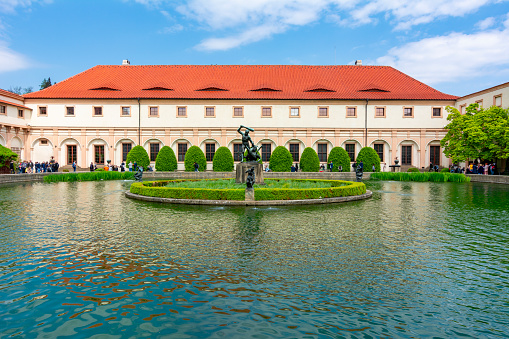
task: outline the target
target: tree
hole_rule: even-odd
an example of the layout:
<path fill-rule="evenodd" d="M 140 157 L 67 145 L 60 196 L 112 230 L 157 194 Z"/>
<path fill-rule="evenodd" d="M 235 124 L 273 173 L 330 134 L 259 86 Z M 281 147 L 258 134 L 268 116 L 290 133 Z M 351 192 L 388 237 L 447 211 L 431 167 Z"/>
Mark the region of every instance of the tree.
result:
<path fill-rule="evenodd" d="M 373 148 L 369 147 L 363 147 L 359 152 L 357 156 L 357 163 L 363 162 L 363 165 L 364 171 L 371 172 L 372 170 L 373 165 L 375 166 L 375 170 L 376 172 L 380 172 L 380 165 L 381 161 L 379 156 Z"/>
<path fill-rule="evenodd" d="M 233 171 L 234 167 L 234 160 L 231 151 L 227 148 L 229 147 L 222 146 L 224 147 L 219 147 L 215 153 L 213 159 L 213 171 L 218 172 L 229 172 Z"/>
<path fill-rule="evenodd" d="M 46 80 L 46 78 L 42 81 L 40 86 L 40 90 L 42 90 L 51 86 L 52 86 L 51 80 L 49 76 Z"/>
<path fill-rule="evenodd" d="M 351 160 L 347 152 L 341 147 L 333 147 L 329 154 L 327 162 L 330 163 L 332 160 L 333 166 L 334 164 L 333 171 L 333 172 L 337 172 L 338 170 L 338 166 L 341 165 L 342 167 L 342 172 L 350 172 L 350 162 Z"/>
<path fill-rule="evenodd" d="M 495 106 L 485 109 L 482 108 L 476 103 L 468 106 L 465 114 L 461 114 L 457 109 L 449 106 L 445 109 L 449 112 L 448 118 L 449 124 L 444 128 L 448 131 L 446 135 L 441 141 L 441 145 L 444 149 L 444 154 L 448 157 L 452 159 L 455 163 L 469 159 L 492 160 L 509 158 L 509 111 Z"/>
<path fill-rule="evenodd" d="M 136 162 L 138 166 L 142 166 L 144 170 L 146 170 L 150 164 L 150 160 L 148 154 L 142 146 L 138 145 L 131 149 L 127 155 L 126 162 L 128 165 L 131 161 L 133 164 Z"/>
<path fill-rule="evenodd" d="M 187 151 L 185 155 L 184 161 L 185 167 L 185 171 L 194 171 L 194 162 L 198 163 L 199 167 L 199 171 L 206 171 L 207 163 L 206 158 L 202 150 L 197 146 L 191 146 Z"/>
<path fill-rule="evenodd" d="M 30 93 L 33 91 L 33 87 L 31 86 L 23 88 L 20 86 L 9 87 L 8 91 L 16 94 L 21 95 L 25 94 Z"/>
<path fill-rule="evenodd" d="M 168 146 L 163 146 L 158 153 L 158 154 L 156 158 L 155 167 L 157 171 L 175 171 L 177 168 L 177 160 L 173 150 Z"/>
<path fill-rule="evenodd" d="M 287 148 L 283 146 L 277 146 L 271 156 L 269 162 L 269 167 L 272 171 L 277 172 L 290 172 L 293 162 L 293 158 L 291 154 Z"/>
<path fill-rule="evenodd" d="M 305 148 L 301 156 L 300 163 L 300 168 L 302 172 L 318 172 L 320 168 L 320 161 L 318 156 L 316 152 L 313 148 L 309 147 L 308 147 L 306 148 Z"/>

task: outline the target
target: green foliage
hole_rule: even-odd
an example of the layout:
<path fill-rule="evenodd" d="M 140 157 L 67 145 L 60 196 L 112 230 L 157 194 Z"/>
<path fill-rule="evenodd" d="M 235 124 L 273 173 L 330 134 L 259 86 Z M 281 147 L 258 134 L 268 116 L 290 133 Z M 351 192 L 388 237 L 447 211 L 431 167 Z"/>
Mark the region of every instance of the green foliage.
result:
<path fill-rule="evenodd" d="M 6 147 L 0 145 L 0 166 L 2 166 L 5 164 L 9 165 L 9 162 L 12 161 L 16 161 L 18 157 L 18 155 L 17 154 Z"/>
<path fill-rule="evenodd" d="M 364 171 L 368 172 L 372 172 L 372 166 L 375 165 L 375 170 L 376 172 L 380 172 L 380 163 L 381 161 L 378 155 L 374 149 L 370 147 L 363 147 L 359 152 L 357 158 L 357 163 L 363 162 L 364 167 Z"/>
<path fill-rule="evenodd" d="M 51 86 L 52 86 L 52 83 L 50 77 L 47 78 L 49 79 L 44 78 L 43 81 L 42 81 L 40 86 L 40 90 L 42 90 Z"/>
<path fill-rule="evenodd" d="M 408 168 L 407 172 L 419 172 L 419 170 L 417 168 L 413 167 L 409 168 Z"/>
<path fill-rule="evenodd" d="M 313 148 L 309 147 L 306 147 L 303 152 L 301 156 L 300 163 L 300 168 L 302 172 L 318 172 L 320 169 L 320 163 L 319 158 L 316 152 Z"/>
<path fill-rule="evenodd" d="M 291 167 L 293 163 L 293 158 L 291 154 L 287 148 L 283 146 L 279 146 L 272 152 L 269 163 L 269 167 L 272 171 L 277 172 L 291 172 Z"/>
<path fill-rule="evenodd" d="M 138 166 L 142 166 L 144 170 L 146 170 L 150 164 L 150 160 L 148 154 L 142 146 L 138 145 L 134 147 L 129 151 L 129 152 L 126 159 L 126 164 L 128 164 L 132 162 L 134 166 L 135 161 L 136 162 Z"/>
<path fill-rule="evenodd" d="M 62 172 L 69 172 L 69 169 L 63 169 Z"/>
<path fill-rule="evenodd" d="M 213 171 L 218 172 L 229 172 L 233 171 L 234 167 L 234 160 L 231 152 L 228 148 L 223 146 L 224 147 L 219 147 L 215 153 L 213 159 Z"/>
<path fill-rule="evenodd" d="M 289 180 L 281 179 L 266 179 L 267 183 L 272 182 L 282 188 L 266 187 L 255 188 L 255 200 L 291 200 L 314 199 L 359 195 L 366 193 L 366 186 L 362 183 L 334 180 L 300 179 L 294 179 L 290 185 L 293 186 L 298 182 L 305 187 L 312 187 L 310 188 L 285 188 Z M 216 180 L 189 180 L 182 179 L 178 180 L 171 180 L 133 183 L 129 192 L 145 196 L 178 199 L 228 200 L 238 200 L 243 201 L 245 198 L 245 191 L 244 187 L 239 189 L 225 188 L 218 189 L 202 188 L 179 187 L 179 183 L 194 181 L 206 181 L 205 185 L 209 185 L 208 182 Z M 324 183 L 326 187 L 315 187 Z M 282 183 L 275 183 L 278 181 L 282 181 Z"/>
<path fill-rule="evenodd" d="M 337 172 L 340 164 L 342 167 L 342 172 L 350 172 L 350 162 L 351 160 L 347 152 L 341 147 L 333 147 L 328 156 L 327 162 L 329 163 L 332 161 L 334 167 L 333 168 L 333 172 Z"/>
<path fill-rule="evenodd" d="M 187 151 L 185 155 L 184 163 L 185 165 L 185 171 L 190 172 L 194 171 L 194 162 L 198 163 L 199 167 L 199 171 L 202 172 L 206 171 L 207 164 L 205 155 L 204 154 L 202 150 L 197 146 L 191 146 Z"/>
<path fill-rule="evenodd" d="M 104 168 L 97 168 L 96 167 L 95 172 L 100 172 L 105 171 Z"/>
<path fill-rule="evenodd" d="M 428 181 L 435 182 L 470 182 L 470 178 L 463 174 L 455 173 L 447 173 L 425 172 L 420 173 L 420 172 L 415 173 L 403 172 L 379 172 L 375 173 L 372 173 L 370 177 L 371 180 L 383 180 L 406 181 L 411 181 L 424 182 Z"/>
<path fill-rule="evenodd" d="M 16 86 L 14 87 L 10 87 L 8 91 L 16 94 L 21 95 L 33 92 L 33 87 L 31 86 L 23 88 L 20 86 Z"/>
<path fill-rule="evenodd" d="M 173 171 L 177 170 L 177 160 L 173 150 L 168 146 L 163 146 L 160 150 L 156 158 L 155 167 L 156 171 Z"/>
<path fill-rule="evenodd" d="M 468 106 L 465 114 L 461 114 L 457 109 L 449 106 L 445 109 L 450 113 L 447 118 L 450 123 L 444 128 L 448 131 L 446 135 L 441 141 L 441 145 L 444 149 L 444 154 L 456 163 L 470 159 L 492 160 L 499 159 L 505 159 L 509 157 L 509 111 L 495 106 L 485 109 L 482 108 L 476 103 Z"/>
<path fill-rule="evenodd" d="M 103 171 L 93 171 L 95 172 L 74 173 L 54 174 L 48 175 L 44 177 L 44 182 L 50 183 L 53 182 L 64 182 L 87 181 L 112 180 L 130 180 L 134 178 L 134 174 L 131 172 L 104 171 Z"/>
<path fill-rule="evenodd" d="M 216 189 L 232 189 L 245 188 L 245 184 L 239 184 L 235 182 L 235 179 L 194 179 L 196 180 L 171 181 L 165 186 L 167 187 L 199 188 Z M 253 188 L 289 188 L 298 189 L 321 188 L 335 187 L 339 185 L 334 182 L 334 186 L 330 181 L 305 180 L 293 179 L 276 180 L 270 179 L 265 179 L 265 185 L 254 184 Z"/>
<path fill-rule="evenodd" d="M 442 168 L 440 171 L 440 173 L 448 173 L 451 171 L 447 168 Z"/>

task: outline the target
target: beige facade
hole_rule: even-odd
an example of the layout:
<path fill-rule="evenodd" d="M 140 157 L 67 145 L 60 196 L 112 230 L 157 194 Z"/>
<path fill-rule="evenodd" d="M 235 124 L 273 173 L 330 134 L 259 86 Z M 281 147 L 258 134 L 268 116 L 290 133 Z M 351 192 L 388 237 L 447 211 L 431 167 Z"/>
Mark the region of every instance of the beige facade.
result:
<path fill-rule="evenodd" d="M 478 103 L 480 107 L 488 108 L 492 106 L 496 106 L 504 108 L 509 108 L 509 82 L 503 84 L 486 89 L 485 90 L 470 94 L 464 97 L 458 98 L 455 106 L 461 113 L 465 113 L 465 109 L 471 104 Z"/>

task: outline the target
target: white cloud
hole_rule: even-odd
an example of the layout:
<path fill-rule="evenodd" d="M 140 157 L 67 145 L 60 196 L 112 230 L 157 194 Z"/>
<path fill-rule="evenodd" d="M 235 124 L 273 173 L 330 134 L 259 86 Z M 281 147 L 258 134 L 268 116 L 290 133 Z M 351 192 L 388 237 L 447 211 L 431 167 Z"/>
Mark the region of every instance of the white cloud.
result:
<path fill-rule="evenodd" d="M 0 0 L 0 13 L 13 13 L 17 7 L 28 8 L 34 4 L 37 3 L 43 3 L 47 4 L 52 3 L 52 0 Z"/>
<path fill-rule="evenodd" d="M 27 68 L 31 65 L 26 57 L 10 49 L 1 42 L 0 43 L 0 73 L 5 72 L 18 70 Z"/>
<path fill-rule="evenodd" d="M 166 27 L 159 31 L 160 34 L 172 34 L 183 30 L 184 28 L 183 26 L 179 24 L 176 24 L 170 27 Z"/>
<path fill-rule="evenodd" d="M 495 18 L 493 17 L 489 17 L 485 19 L 477 23 L 476 22 L 476 27 L 477 27 L 481 30 L 485 30 L 491 27 L 495 24 Z"/>
<path fill-rule="evenodd" d="M 389 65 L 426 83 L 433 84 L 456 81 L 482 75 L 486 76 L 499 71 L 501 66 L 505 67 L 509 66 L 509 27 L 509 21 L 506 21 L 505 29 L 484 31 L 472 34 L 454 33 L 444 36 L 433 37 L 410 43 L 390 49 L 387 55 L 377 59 L 376 63 L 382 65 Z"/>

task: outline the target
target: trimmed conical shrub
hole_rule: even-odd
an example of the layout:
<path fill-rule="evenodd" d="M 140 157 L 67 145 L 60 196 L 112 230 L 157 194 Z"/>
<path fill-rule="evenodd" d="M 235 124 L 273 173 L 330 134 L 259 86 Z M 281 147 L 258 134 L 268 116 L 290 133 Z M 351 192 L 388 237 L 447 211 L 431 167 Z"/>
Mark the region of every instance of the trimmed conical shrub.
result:
<path fill-rule="evenodd" d="M 333 147 L 329 154 L 327 162 L 330 163 L 332 160 L 333 166 L 334 164 L 333 171 L 333 172 L 337 172 L 338 170 L 338 166 L 341 165 L 342 167 L 342 172 L 350 172 L 350 162 L 351 160 L 347 152 L 341 147 Z"/>
<path fill-rule="evenodd" d="M 363 162 L 363 170 L 366 172 L 371 172 L 372 170 L 372 166 L 375 165 L 375 170 L 376 172 L 380 172 L 380 165 L 381 161 L 378 155 L 374 149 L 370 147 L 363 147 L 360 151 L 357 156 L 357 163 Z"/>
<path fill-rule="evenodd" d="M 215 153 L 213 159 L 213 171 L 218 172 L 229 172 L 233 171 L 234 167 L 234 160 L 231 152 L 228 148 L 223 146 L 224 147 L 219 147 Z"/>
<path fill-rule="evenodd" d="M 160 149 L 160 150 L 156 158 L 156 160 L 155 167 L 157 171 L 175 171 L 177 168 L 177 160 L 174 152 L 169 146 L 165 146 Z"/>
<path fill-rule="evenodd" d="M 202 150 L 197 146 L 191 146 L 187 151 L 185 155 L 184 163 L 185 165 L 185 171 L 189 171 L 190 172 L 194 171 L 194 162 L 198 163 L 199 167 L 199 171 L 206 171 L 207 163 L 206 158 Z"/>
<path fill-rule="evenodd" d="M 283 146 L 279 146 L 272 152 L 269 163 L 269 167 L 272 171 L 277 172 L 291 172 L 291 167 L 293 163 L 293 158 L 291 154 L 287 148 Z"/>
<path fill-rule="evenodd" d="M 133 164 L 136 162 L 138 166 L 142 166 L 144 170 L 146 170 L 150 164 L 150 160 L 147 152 L 142 146 L 138 145 L 134 147 L 133 147 L 128 154 L 126 160 L 126 164 L 129 164 L 131 161 Z"/>
<path fill-rule="evenodd" d="M 318 172 L 320 168 L 320 161 L 318 156 L 316 152 L 313 148 L 309 147 L 308 147 L 306 148 L 305 148 L 301 156 L 300 163 L 300 168 L 302 172 Z"/>

